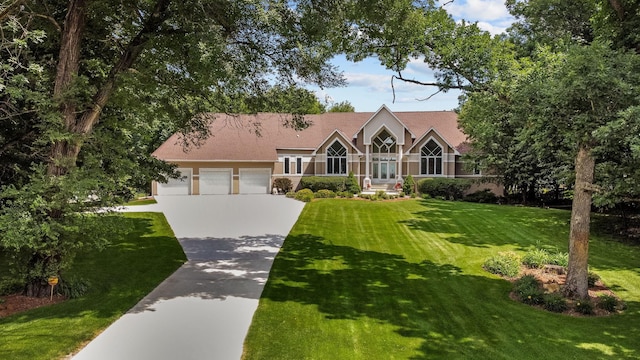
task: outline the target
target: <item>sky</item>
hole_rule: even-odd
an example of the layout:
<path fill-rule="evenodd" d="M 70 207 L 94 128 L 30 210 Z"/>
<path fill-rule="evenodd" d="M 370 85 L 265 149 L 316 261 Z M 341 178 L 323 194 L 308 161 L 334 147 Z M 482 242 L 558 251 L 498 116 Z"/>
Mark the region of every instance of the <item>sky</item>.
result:
<path fill-rule="evenodd" d="M 357 112 L 376 112 L 383 104 L 393 111 L 428 111 L 451 110 L 458 107 L 458 101 L 459 91 L 453 90 L 446 93 L 440 93 L 427 100 L 424 100 L 438 90 L 434 88 L 394 81 L 395 93 L 395 101 L 391 83 L 391 76 L 395 73 L 386 69 L 374 58 L 369 58 L 357 63 L 350 62 L 343 56 L 338 56 L 332 61 L 343 73 L 348 85 L 341 88 L 320 89 L 311 87 L 321 101 L 331 104 L 349 100 Z M 457 22 L 462 19 L 472 23 L 476 22 L 480 28 L 494 34 L 502 33 L 514 20 L 504 5 L 504 0 L 458 0 L 450 1 L 438 0 Z M 422 60 L 413 60 L 403 72 L 404 77 L 413 77 L 417 80 L 424 81 L 433 80 L 433 72 Z"/>

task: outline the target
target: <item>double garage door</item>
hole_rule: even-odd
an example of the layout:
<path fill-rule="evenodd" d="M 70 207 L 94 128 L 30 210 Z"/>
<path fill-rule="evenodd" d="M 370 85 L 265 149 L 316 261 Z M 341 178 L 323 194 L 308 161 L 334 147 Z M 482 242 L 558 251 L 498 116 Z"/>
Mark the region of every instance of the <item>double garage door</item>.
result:
<path fill-rule="evenodd" d="M 232 180 L 232 169 L 202 169 L 201 167 L 199 176 L 200 190 L 200 195 L 223 194 L 229 194 L 233 193 Z M 270 181 L 270 169 L 240 169 L 239 174 L 239 194 L 265 194 L 269 193 Z"/>
<path fill-rule="evenodd" d="M 199 194 L 203 195 L 222 194 L 233 194 L 233 173 L 232 169 L 209 169 L 201 168 L 199 171 Z M 239 169 L 239 194 L 266 194 L 270 193 L 270 183 L 271 173 L 270 169 Z M 170 179 L 168 183 L 164 184 L 159 183 L 157 191 L 159 195 L 187 195 L 192 194 L 192 169 L 184 168 L 177 169 L 181 174 L 180 179 Z"/>

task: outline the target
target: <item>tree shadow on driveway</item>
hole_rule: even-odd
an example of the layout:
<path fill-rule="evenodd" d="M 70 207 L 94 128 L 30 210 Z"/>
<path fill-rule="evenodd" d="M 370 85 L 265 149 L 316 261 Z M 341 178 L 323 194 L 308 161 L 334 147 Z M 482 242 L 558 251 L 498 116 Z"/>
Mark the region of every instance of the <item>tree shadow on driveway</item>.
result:
<path fill-rule="evenodd" d="M 185 238 L 179 239 L 188 260 L 185 264 L 169 277 L 134 307 L 130 312 L 139 312 L 151 309 L 152 305 L 161 300 L 168 300 L 176 298 L 193 297 L 204 299 L 225 299 L 229 297 L 235 297 L 253 299 L 259 299 L 269 274 L 273 260 L 284 240 L 284 236 L 267 234 L 260 236 L 245 236 L 238 238 Z"/>

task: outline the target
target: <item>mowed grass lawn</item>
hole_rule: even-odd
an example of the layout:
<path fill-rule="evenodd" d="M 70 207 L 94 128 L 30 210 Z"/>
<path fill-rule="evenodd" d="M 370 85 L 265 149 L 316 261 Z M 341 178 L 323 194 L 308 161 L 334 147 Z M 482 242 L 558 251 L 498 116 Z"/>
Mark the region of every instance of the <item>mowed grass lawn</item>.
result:
<path fill-rule="evenodd" d="M 84 297 L 14 315 L 0 320 L 0 359 L 59 359 L 77 350 L 86 342 L 93 338 L 133 306 L 186 261 L 186 257 L 162 213 L 128 213 L 120 217 L 112 216 L 105 217 L 101 221 L 117 223 L 111 225 L 122 227 L 129 230 L 123 239 L 113 239 L 111 245 L 101 252 L 93 252 L 79 255 L 72 269 L 67 275 L 73 277 L 82 278 L 90 282 L 90 290 Z M 0 263 L 0 269 L 6 269 L 6 264 Z"/>
<path fill-rule="evenodd" d="M 625 313 L 607 317 L 574 317 L 542 311 L 509 299 L 510 283 L 484 271 L 482 265 L 486 258 L 502 251 L 524 252 L 537 246 L 568 251 L 569 211 L 427 200 L 412 200 L 392 202 L 375 202 L 328 199 L 311 202 L 306 206 L 276 259 L 245 342 L 244 359 L 613 359 L 640 358 L 640 248 L 621 244 L 601 234 L 593 234 L 590 246 L 590 266 L 629 305 Z"/>

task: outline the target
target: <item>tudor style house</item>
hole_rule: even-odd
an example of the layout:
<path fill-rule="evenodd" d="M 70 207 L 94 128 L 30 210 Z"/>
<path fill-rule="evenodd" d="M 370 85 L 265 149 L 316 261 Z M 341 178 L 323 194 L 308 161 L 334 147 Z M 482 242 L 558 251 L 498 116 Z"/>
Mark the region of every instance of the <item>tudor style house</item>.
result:
<path fill-rule="evenodd" d="M 210 126 L 211 136 L 201 146 L 185 151 L 176 133 L 153 153 L 156 158 L 177 164 L 183 178 L 170 180 L 167 184 L 153 183 L 153 195 L 257 194 L 271 193 L 274 179 L 284 177 L 291 179 L 295 190 L 303 176 L 346 176 L 352 171 L 364 189 L 392 188 L 410 173 L 416 180 L 439 177 L 456 178 L 480 178 L 480 174 L 464 166 L 461 156 L 468 147 L 467 138 L 458 127 L 456 113 L 448 111 L 434 112 L 393 112 L 383 105 L 376 113 L 329 113 L 305 116 L 312 124 L 307 128 L 299 131 L 283 127 L 283 114 L 263 113 L 255 115 L 236 115 L 216 114 Z M 259 135 L 248 129 L 259 127 Z M 482 183 L 482 188 L 495 187 Z"/>

